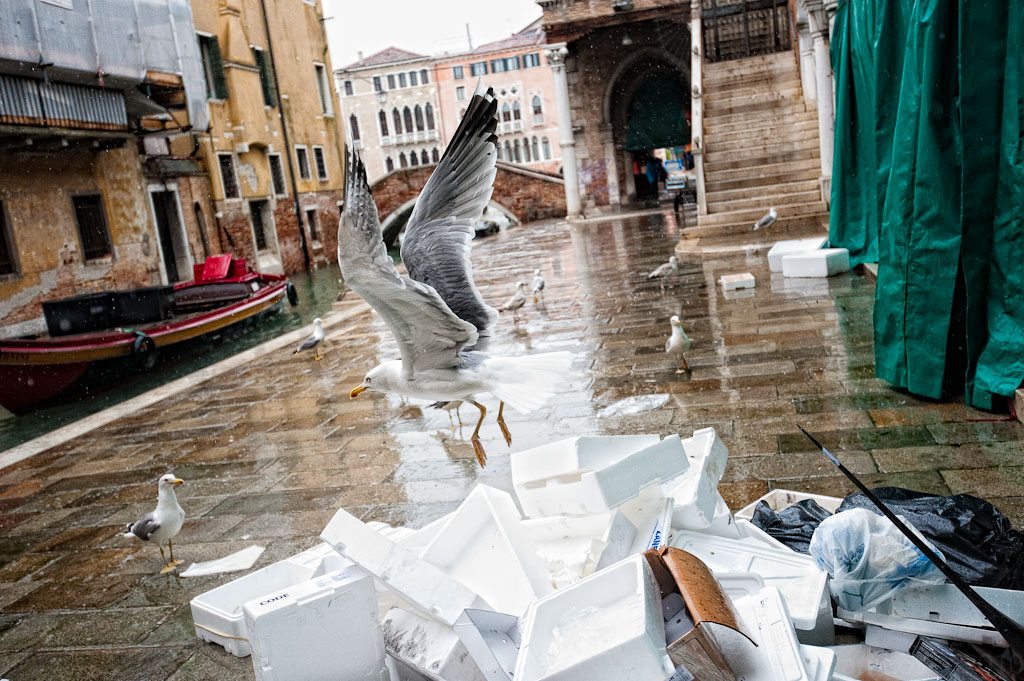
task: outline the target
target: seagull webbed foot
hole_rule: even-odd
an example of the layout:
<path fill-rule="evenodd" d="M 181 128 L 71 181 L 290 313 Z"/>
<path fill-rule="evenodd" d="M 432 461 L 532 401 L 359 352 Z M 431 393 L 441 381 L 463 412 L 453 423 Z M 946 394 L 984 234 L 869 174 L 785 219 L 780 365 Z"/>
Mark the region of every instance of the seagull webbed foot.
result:
<path fill-rule="evenodd" d="M 476 458 L 481 467 L 485 467 L 487 458 L 487 456 L 479 436 L 474 436 L 471 440 Z"/>
<path fill-rule="evenodd" d="M 159 574 L 166 574 L 174 571 L 177 565 L 173 563 L 171 564 L 167 564 L 160 570 Z"/>
<path fill-rule="evenodd" d="M 497 419 L 497 423 L 501 431 L 508 446 L 511 446 L 511 435 L 503 416 L 503 402 L 499 402 L 499 410 Z"/>

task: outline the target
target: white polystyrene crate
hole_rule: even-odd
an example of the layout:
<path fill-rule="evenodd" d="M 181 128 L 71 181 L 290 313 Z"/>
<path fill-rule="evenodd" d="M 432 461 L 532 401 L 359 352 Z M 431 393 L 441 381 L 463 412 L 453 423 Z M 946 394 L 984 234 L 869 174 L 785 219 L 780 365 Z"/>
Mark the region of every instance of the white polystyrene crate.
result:
<path fill-rule="evenodd" d="M 752 539 L 760 541 L 766 545 L 766 547 L 781 550 L 791 550 L 789 547 L 759 528 L 748 520 L 736 519 L 735 526 L 741 539 Z"/>
<path fill-rule="evenodd" d="M 648 563 L 641 554 L 622 561 L 537 601 L 531 606 L 523 620 L 521 645 L 514 676 L 517 681 L 623 681 L 663 681 L 675 670 L 665 650 L 665 637 L 660 592 Z"/>
<path fill-rule="evenodd" d="M 782 259 L 785 255 L 802 252 L 821 249 L 826 247 L 829 239 L 825 236 L 802 239 L 781 241 L 773 245 L 768 253 L 768 259 L 769 267 L 771 272 L 782 272 Z"/>
<path fill-rule="evenodd" d="M 424 549 L 421 559 L 435 566 L 479 595 L 498 612 L 521 616 L 531 602 L 551 592 L 552 586 L 532 538 L 521 526 L 521 517 L 510 494 L 485 485 L 477 485 Z"/>
<path fill-rule="evenodd" d="M 413 552 L 394 543 L 341 508 L 321 533 L 321 539 L 375 577 L 412 606 L 451 627 L 465 608 L 492 609 L 479 595 L 432 564 L 424 560 Z"/>
<path fill-rule="evenodd" d="M 790 278 L 815 278 L 828 277 L 850 271 L 849 251 L 844 248 L 829 248 L 785 255 L 782 259 L 783 275 Z"/>
<path fill-rule="evenodd" d="M 724 473 L 729 451 L 712 427 L 695 431 L 691 437 L 681 441 L 690 465 L 686 473 L 663 485 L 664 495 L 672 497 L 675 501 L 672 523 L 674 529 L 704 530 L 713 524 L 719 499 L 718 485 Z"/>
<path fill-rule="evenodd" d="M 764 501 L 776 513 L 798 502 L 809 499 L 813 500 L 824 509 L 834 514 L 844 500 L 837 497 L 780 489 L 774 489 L 764 495 L 734 514 L 736 519 L 751 520 L 759 502 Z"/>
<path fill-rule="evenodd" d="M 631 453 L 659 442 L 661 438 L 655 434 L 591 436 L 572 437 L 512 454 L 511 462 L 512 477 L 515 484 L 525 484 L 573 474 L 582 470 L 594 470 L 607 466 Z"/>
<path fill-rule="evenodd" d="M 341 570 L 353 564 L 322 543 L 313 548 L 245 575 L 206 592 L 192 599 L 190 605 L 192 616 L 197 637 L 201 640 L 219 644 L 236 657 L 245 657 L 251 653 L 242 607 L 246 602 L 308 580 L 327 571 Z"/>
<path fill-rule="evenodd" d="M 862 644 L 829 646 L 836 655 L 836 663 L 832 678 L 835 681 L 854 681 L 865 678 L 889 678 L 904 681 L 939 681 L 940 677 L 933 671 L 909 654 L 878 648 Z"/>
<path fill-rule="evenodd" d="M 729 292 L 741 289 L 753 289 L 756 285 L 754 274 L 748 273 L 742 273 L 723 275 L 719 278 L 719 282 L 724 292 Z"/>
<path fill-rule="evenodd" d="M 715 628 L 715 637 L 724 658 L 737 681 L 811 681 L 801 651 L 797 637 L 783 598 L 776 588 L 767 586 L 755 594 L 734 599 L 732 603 L 746 625 L 746 629 L 754 638 L 757 646 L 752 645 L 745 637 L 730 629 L 723 627 Z"/>
<path fill-rule="evenodd" d="M 426 547 L 434 538 L 440 530 L 448 521 L 451 516 L 451 512 L 435 520 L 421 528 L 410 533 L 405 534 L 394 540 L 396 544 L 421 556 L 423 551 Z"/>
<path fill-rule="evenodd" d="M 918 584 L 896 592 L 892 598 L 876 606 L 875 610 L 903 618 L 934 621 L 963 626 L 992 628 L 991 623 L 954 584 Z M 977 594 L 1022 626 L 1024 626 L 1024 591 L 986 587 L 973 587 Z"/>
<path fill-rule="evenodd" d="M 681 475 L 689 466 L 679 437 L 674 435 L 641 448 L 636 448 L 637 440 L 613 447 L 602 441 L 609 438 L 579 438 L 587 447 L 579 447 L 570 440 L 564 442 L 571 451 L 543 448 L 551 454 L 550 460 L 537 456 L 537 449 L 512 455 L 512 473 L 515 492 L 526 517 L 537 517 L 553 515 L 585 515 L 607 512 L 638 496 L 641 490 L 653 483 L 663 482 Z"/>
<path fill-rule="evenodd" d="M 354 567 L 329 573 L 247 602 L 243 609 L 251 647 L 256 681 L 288 681 L 292 679 L 323 681 L 342 679 L 349 681 L 388 681 L 382 633 L 378 624 L 377 601 L 372 579 L 368 574 Z"/>
<path fill-rule="evenodd" d="M 522 527 L 532 537 L 539 556 L 545 563 L 552 582 L 557 588 L 561 588 L 620 560 L 628 555 L 637 532 L 635 525 L 618 509 L 612 512 L 585 516 L 551 516 L 522 520 Z"/>
<path fill-rule="evenodd" d="M 398 608 L 392 608 L 387 612 L 380 625 L 383 632 L 385 647 L 388 653 L 397 663 L 398 678 L 404 681 L 418 681 L 423 678 L 429 681 L 485 681 L 484 676 L 453 629 L 413 612 Z"/>
<path fill-rule="evenodd" d="M 836 654 L 827 647 L 801 644 L 800 651 L 810 681 L 831 681 L 836 664 Z"/>

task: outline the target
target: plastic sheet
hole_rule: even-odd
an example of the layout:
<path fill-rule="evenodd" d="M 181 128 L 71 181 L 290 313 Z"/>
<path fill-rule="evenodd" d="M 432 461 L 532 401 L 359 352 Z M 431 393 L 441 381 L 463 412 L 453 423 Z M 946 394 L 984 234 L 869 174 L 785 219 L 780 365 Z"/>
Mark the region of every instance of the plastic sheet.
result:
<path fill-rule="evenodd" d="M 255 545 L 221 558 L 192 564 L 184 572 L 180 573 L 180 577 L 195 577 L 245 570 L 251 567 L 265 550 L 264 546 Z"/>
<path fill-rule="evenodd" d="M 794 504 L 776 513 L 763 500 L 757 504 L 751 522 L 756 526 L 794 551 L 805 554 L 809 553 L 809 545 L 814 531 L 822 521 L 833 515 L 813 500 L 805 500 Z"/>
<path fill-rule="evenodd" d="M 598 414 L 599 418 L 634 415 L 663 407 L 668 401 L 670 396 L 667 394 L 653 394 L 651 395 L 634 396 L 620 400 L 601 410 Z"/>

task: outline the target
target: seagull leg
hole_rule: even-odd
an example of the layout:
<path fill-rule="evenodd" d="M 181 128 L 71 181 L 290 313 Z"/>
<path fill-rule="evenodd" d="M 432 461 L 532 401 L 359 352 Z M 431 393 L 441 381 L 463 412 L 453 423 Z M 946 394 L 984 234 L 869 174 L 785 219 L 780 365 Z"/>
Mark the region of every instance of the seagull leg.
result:
<path fill-rule="evenodd" d="M 451 430 L 455 431 L 456 427 L 454 426 L 454 422 L 451 415 L 450 410 L 447 410 L 448 416 L 449 414 L 450 426 Z"/>
<path fill-rule="evenodd" d="M 319 355 L 318 348 L 318 347 L 314 347 L 314 360 L 319 361 L 323 358 Z"/>
<path fill-rule="evenodd" d="M 175 565 L 168 563 L 162 547 L 162 546 L 157 545 L 161 553 L 162 560 L 165 566 L 160 570 L 160 574 L 165 574 L 174 570 Z"/>
<path fill-rule="evenodd" d="M 486 415 L 486 408 L 481 404 L 475 401 L 470 402 L 480 410 L 480 417 L 472 434 L 471 439 L 476 457 L 482 468 L 486 463 L 486 453 L 484 450 L 479 437 L 479 431 Z"/>
<path fill-rule="evenodd" d="M 173 554 L 173 547 L 172 542 L 168 539 L 168 544 L 170 555 L 170 561 L 169 565 L 174 566 L 180 565 L 183 561 L 179 560 L 175 560 Z"/>
<path fill-rule="evenodd" d="M 503 408 L 504 404 L 502 400 L 499 404 L 499 408 L 497 422 L 505 439 L 508 446 L 511 446 L 511 435 L 503 417 Z"/>
<path fill-rule="evenodd" d="M 676 371 L 676 374 L 681 374 L 685 373 L 689 371 L 688 363 L 685 356 L 681 356 L 682 362 L 682 368 Z"/>
<path fill-rule="evenodd" d="M 456 407 L 456 412 L 457 418 L 459 422 L 459 428 L 461 429 L 464 425 L 464 424 L 461 419 L 460 408 L 461 407 Z"/>

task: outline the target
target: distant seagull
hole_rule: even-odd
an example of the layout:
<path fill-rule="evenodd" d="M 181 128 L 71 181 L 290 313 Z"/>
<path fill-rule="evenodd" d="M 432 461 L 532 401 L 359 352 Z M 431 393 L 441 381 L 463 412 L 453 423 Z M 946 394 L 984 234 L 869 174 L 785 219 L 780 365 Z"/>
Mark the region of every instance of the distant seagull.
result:
<path fill-rule="evenodd" d="M 534 303 L 538 303 L 538 296 L 543 300 L 543 291 L 546 283 L 540 274 L 541 270 L 536 268 L 532 284 L 533 297 Z"/>
<path fill-rule="evenodd" d="M 666 353 L 679 355 L 682 362 L 682 368 L 676 371 L 677 374 L 684 373 L 689 370 L 688 363 L 684 354 L 691 348 L 691 339 L 687 336 L 683 330 L 681 321 L 678 316 L 673 315 L 670 320 L 671 326 L 671 337 L 666 341 L 665 348 Z"/>
<path fill-rule="evenodd" d="M 754 223 L 753 228 L 755 230 L 770 227 L 776 220 L 778 216 L 776 208 L 772 207 L 761 219 Z"/>
<path fill-rule="evenodd" d="M 322 319 L 318 317 L 313 320 L 314 329 L 312 334 L 306 339 L 294 350 L 292 354 L 296 354 L 311 349 L 314 351 L 314 359 L 318 361 L 322 359 L 318 352 L 318 345 L 325 339 L 325 334 L 322 328 Z"/>
<path fill-rule="evenodd" d="M 516 291 L 510 299 L 505 304 L 498 308 L 499 312 L 509 311 L 513 312 L 514 323 L 519 323 L 518 310 L 523 307 L 526 301 L 526 283 L 521 281 L 516 284 Z"/>
<path fill-rule="evenodd" d="M 665 285 L 664 286 L 665 279 L 677 272 L 678 268 L 678 258 L 674 255 L 670 257 L 668 262 L 661 265 L 647 275 L 647 279 L 659 279 L 662 291 Z"/>
<path fill-rule="evenodd" d="M 451 415 L 451 411 L 454 409 L 458 418 L 460 429 L 464 425 L 461 420 L 461 416 L 459 410 L 463 403 L 461 400 L 453 400 L 451 401 L 438 401 L 431 404 L 430 407 L 437 409 L 444 410 L 448 413 L 452 430 L 455 430 L 454 422 Z"/>
<path fill-rule="evenodd" d="M 129 537 L 134 536 L 144 541 L 150 541 L 156 544 L 160 550 L 164 565 L 160 575 L 170 572 L 183 561 L 174 559 L 171 539 L 179 533 L 185 518 L 185 513 L 177 501 L 174 486 L 182 484 L 183 480 L 171 474 L 166 474 L 158 480 L 158 500 L 155 510 L 134 523 L 127 524 L 128 531 L 123 535 Z M 165 542 L 170 552 L 170 563 L 166 558 L 162 549 Z"/>

